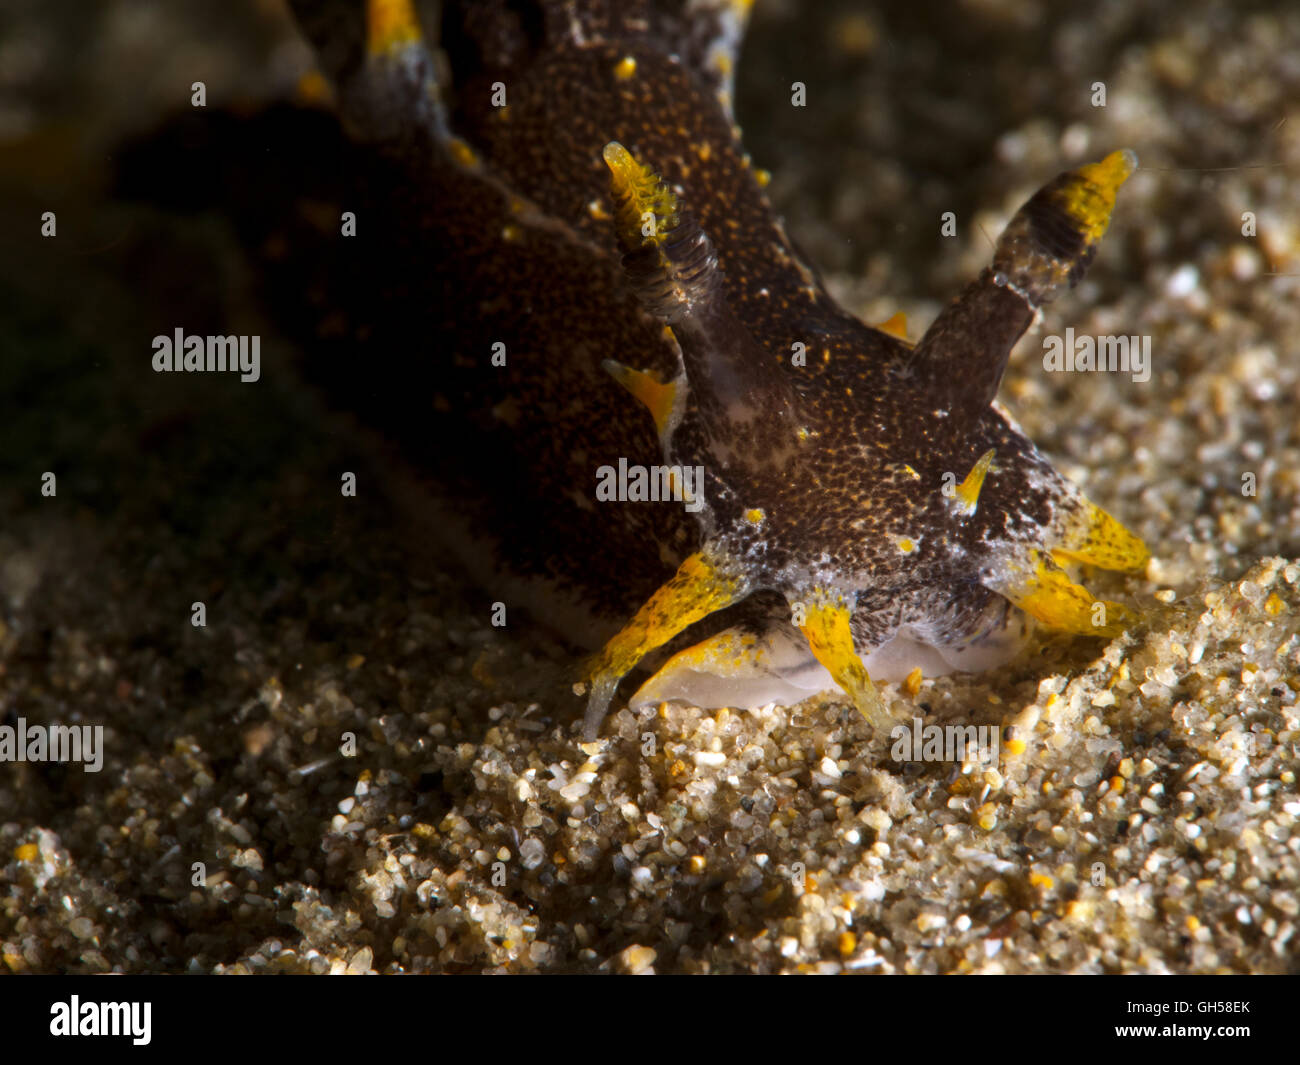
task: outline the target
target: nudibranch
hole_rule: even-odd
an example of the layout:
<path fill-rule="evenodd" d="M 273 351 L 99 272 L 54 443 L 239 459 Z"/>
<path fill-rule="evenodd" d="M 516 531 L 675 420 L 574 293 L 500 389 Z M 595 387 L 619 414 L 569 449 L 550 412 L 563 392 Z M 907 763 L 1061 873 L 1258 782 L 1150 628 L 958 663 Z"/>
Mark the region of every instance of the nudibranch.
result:
<path fill-rule="evenodd" d="M 872 328 L 838 307 L 786 235 L 741 144 L 730 111 L 731 68 L 749 4 L 730 0 L 658 5 L 650 0 L 445 3 L 437 46 L 419 28 L 411 0 L 369 0 L 363 17 L 349 3 L 293 1 L 337 88 L 344 126 L 378 161 L 361 216 L 370 251 L 345 250 L 377 382 L 352 389 L 353 404 L 383 424 L 454 487 L 440 523 L 488 585 L 598 650 L 586 665 L 584 737 L 594 739 L 623 679 L 657 651 L 660 668 L 631 698 L 634 705 L 679 698 L 704 706 L 751 707 L 841 689 L 877 729 L 891 721 L 872 680 L 990 668 L 1020 649 L 1028 620 L 1071 633 L 1114 637 L 1134 621 L 1123 605 L 1096 599 L 1065 572 L 1068 563 L 1137 571 L 1148 559 L 1143 543 L 1054 470 L 995 400 L 1011 349 L 1047 303 L 1077 282 L 1091 261 L 1136 156 L 1124 150 L 1056 177 L 1021 206 L 997 241 L 990 264 L 912 344 L 896 321 Z M 665 471 L 668 501 L 610 498 L 597 487 L 613 468 Z"/>

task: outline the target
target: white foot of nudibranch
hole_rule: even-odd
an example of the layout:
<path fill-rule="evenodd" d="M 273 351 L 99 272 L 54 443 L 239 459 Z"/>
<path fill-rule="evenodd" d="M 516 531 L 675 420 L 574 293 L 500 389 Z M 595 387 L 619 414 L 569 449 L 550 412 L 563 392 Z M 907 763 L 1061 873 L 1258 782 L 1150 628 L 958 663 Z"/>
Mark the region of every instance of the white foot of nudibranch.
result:
<path fill-rule="evenodd" d="M 748 633 L 738 628 L 726 630 L 675 655 L 632 696 L 628 703 L 632 709 L 674 701 L 704 708 L 754 709 L 772 703 L 791 705 L 823 692 L 843 694 L 828 670 L 813 656 L 804 635 L 790 625 L 775 624 L 761 634 Z M 861 659 L 874 681 L 901 682 L 918 667 L 926 677 L 962 672 L 981 672 L 1005 664 L 1017 655 L 1028 638 L 1029 626 L 1020 611 L 1008 611 L 1006 623 L 967 641 L 945 645 L 932 645 L 906 627 Z"/>

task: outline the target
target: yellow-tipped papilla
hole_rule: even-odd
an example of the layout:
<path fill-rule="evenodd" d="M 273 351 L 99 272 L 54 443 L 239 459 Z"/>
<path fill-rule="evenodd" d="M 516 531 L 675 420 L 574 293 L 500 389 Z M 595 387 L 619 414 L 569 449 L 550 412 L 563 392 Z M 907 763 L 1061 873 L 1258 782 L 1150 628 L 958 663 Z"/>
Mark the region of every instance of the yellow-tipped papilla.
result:
<path fill-rule="evenodd" d="M 372 55 L 381 55 L 410 44 L 422 41 L 422 35 L 412 0 L 367 0 L 366 12 L 367 18 L 367 50 Z"/>
<path fill-rule="evenodd" d="M 876 329 L 904 342 L 908 341 L 907 328 L 907 317 L 904 312 L 898 311 L 889 318 L 875 325 Z"/>
<path fill-rule="evenodd" d="M 952 502 L 953 508 L 960 516 L 969 517 L 976 513 L 980 493 L 996 453 L 996 449 L 989 449 L 979 459 L 963 481 L 955 486 Z"/>
<path fill-rule="evenodd" d="M 670 427 L 673 416 L 677 409 L 680 390 L 676 382 L 662 383 L 652 374 L 629 367 L 612 359 L 605 359 L 601 366 L 632 395 L 647 408 L 654 420 L 661 438 Z"/>

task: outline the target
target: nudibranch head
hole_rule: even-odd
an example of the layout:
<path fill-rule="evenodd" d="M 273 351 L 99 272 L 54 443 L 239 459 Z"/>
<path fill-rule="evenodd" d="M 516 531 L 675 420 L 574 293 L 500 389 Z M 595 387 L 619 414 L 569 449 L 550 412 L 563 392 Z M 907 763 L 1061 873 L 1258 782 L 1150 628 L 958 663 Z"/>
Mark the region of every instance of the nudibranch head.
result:
<path fill-rule="evenodd" d="M 727 304 L 718 255 L 679 194 L 622 145 L 606 146 L 626 277 L 646 310 L 670 328 L 680 350 L 679 374 L 665 384 L 612 362 L 607 368 L 654 413 L 668 463 L 704 469 L 698 512 L 702 545 L 591 663 L 586 735 L 593 739 L 619 681 L 646 654 L 710 614 L 762 590 L 784 595 L 789 611 L 746 640 L 729 631 L 677 655 L 636 700 L 665 697 L 664 672 L 695 679 L 712 671 L 735 689 L 759 676 L 788 682 L 793 696 L 829 675 L 877 729 L 890 723 L 866 663 L 897 673 L 897 651 L 904 645 L 957 668 L 970 668 L 1015 649 L 1019 609 L 1046 627 L 1112 637 L 1132 622 L 1132 614 L 1120 604 L 1096 600 L 1062 568 L 1072 560 L 1118 571 L 1140 569 L 1148 557 L 1144 545 L 1055 471 L 993 404 L 1011 349 L 1042 307 L 1083 275 L 1108 224 L 1118 188 L 1137 165 L 1129 150 L 1058 176 L 1019 209 L 997 242 L 993 262 L 938 318 L 915 346 L 895 345 L 887 360 L 790 358 L 788 339 L 754 336 Z"/>
<path fill-rule="evenodd" d="M 452 83 L 421 36 L 413 0 L 367 0 L 366 5 L 294 4 L 339 85 L 340 114 L 354 138 L 374 147 L 377 187 L 393 187 L 394 203 L 372 212 L 394 237 L 387 255 L 418 273 L 427 247 L 447 286 L 477 297 L 452 322 L 457 358 L 439 369 L 438 396 L 492 396 L 491 421 L 468 419 L 524 492 L 564 495 L 563 520 L 520 531 L 511 507 L 480 500 L 469 530 L 507 525 L 523 596 L 539 585 L 586 592 L 563 600 L 604 632 L 627 605 L 618 577 L 639 595 L 662 579 L 661 562 L 678 566 L 589 664 L 585 733 L 593 739 L 622 678 L 648 654 L 726 609 L 633 698 L 684 698 L 711 706 L 793 701 L 836 684 L 877 728 L 890 720 L 871 678 L 984 667 L 1014 650 L 1025 617 L 1066 632 L 1116 635 L 1132 618 L 1123 606 L 1096 600 L 1062 568 L 1073 561 L 1116 570 L 1141 568 L 1148 556 L 1142 543 L 1056 472 L 994 402 L 1010 352 L 1043 306 L 1083 276 L 1137 159 L 1125 150 L 1056 177 L 1018 210 L 998 239 L 991 262 L 912 346 L 898 318 L 873 329 L 837 308 L 787 238 L 738 139 L 730 111 L 731 66 L 748 2 L 717 0 L 659 5 L 648 22 L 640 4 L 535 3 L 540 19 L 525 33 L 514 4 L 443 4 Z M 656 436 L 671 486 L 690 516 L 621 505 L 594 507 L 574 482 L 610 447 L 653 462 Z M 397 338 L 390 307 L 422 323 L 423 301 L 408 281 L 373 296 L 367 327 Z M 617 395 L 596 393 L 596 361 L 648 410 L 656 433 L 624 416 Z M 461 375 L 488 342 L 512 353 L 508 373 Z M 411 401 L 423 454 L 430 455 L 423 405 Z M 605 546 L 617 563 L 593 567 L 582 554 Z M 441 439 L 459 442 L 454 420 Z"/>

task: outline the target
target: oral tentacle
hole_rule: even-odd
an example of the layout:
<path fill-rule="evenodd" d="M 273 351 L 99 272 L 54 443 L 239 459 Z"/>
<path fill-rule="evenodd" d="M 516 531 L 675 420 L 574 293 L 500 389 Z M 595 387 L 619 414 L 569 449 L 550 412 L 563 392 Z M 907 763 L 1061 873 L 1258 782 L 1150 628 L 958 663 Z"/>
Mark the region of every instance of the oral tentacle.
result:
<path fill-rule="evenodd" d="M 625 627 L 609 641 L 588 666 L 587 673 L 590 689 L 584 721 L 584 738 L 589 742 L 595 739 L 619 682 L 645 655 L 661 646 L 691 625 L 746 596 L 750 590 L 748 581 L 736 571 L 735 564 L 715 550 L 706 547 L 685 560 L 671 579 L 652 595 Z"/>

